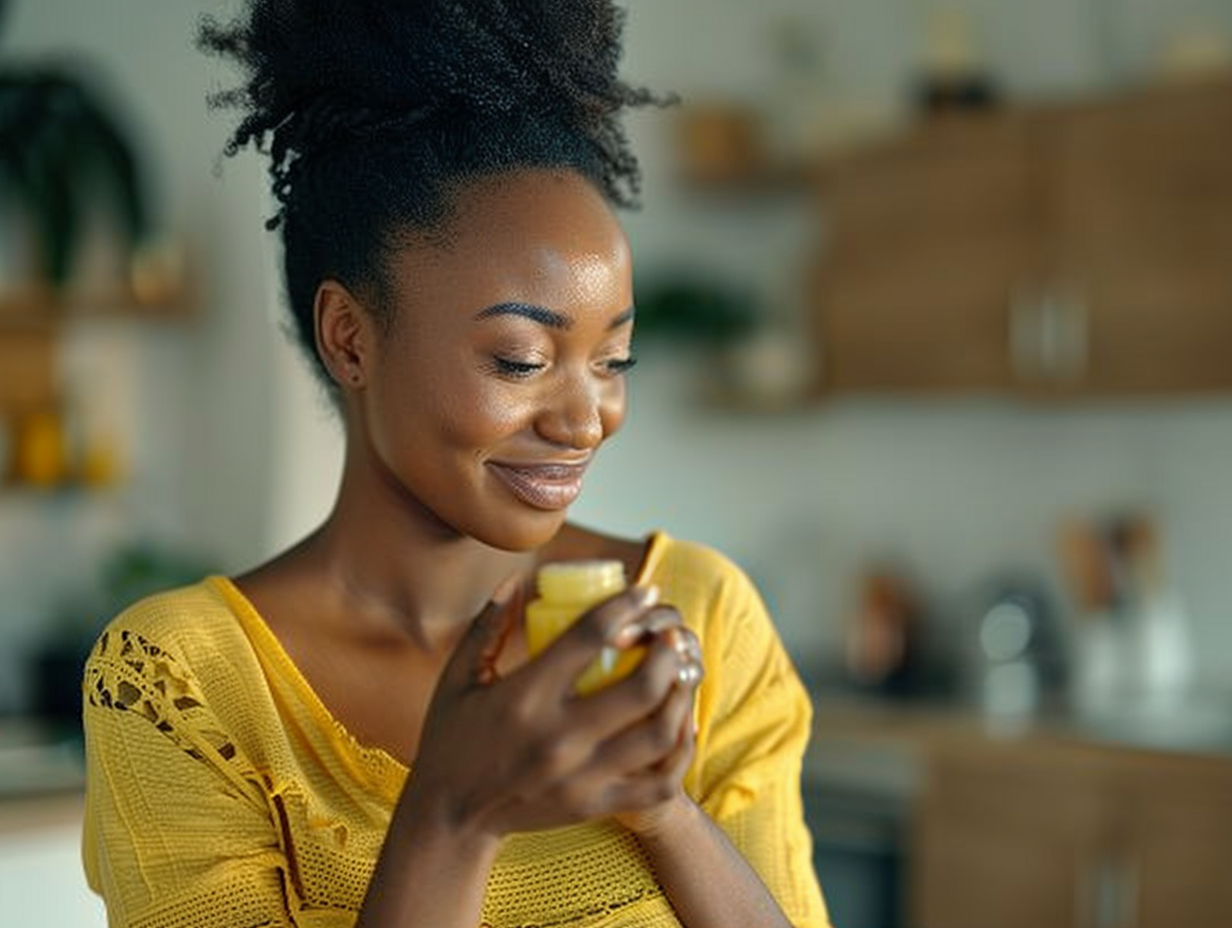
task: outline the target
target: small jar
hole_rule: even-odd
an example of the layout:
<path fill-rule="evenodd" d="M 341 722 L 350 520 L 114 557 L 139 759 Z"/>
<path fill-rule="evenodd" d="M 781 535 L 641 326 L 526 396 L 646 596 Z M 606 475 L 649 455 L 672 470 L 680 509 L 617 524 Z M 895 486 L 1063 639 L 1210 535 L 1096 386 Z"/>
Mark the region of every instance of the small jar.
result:
<path fill-rule="evenodd" d="M 526 605 L 526 632 L 528 652 L 533 657 L 539 654 L 588 610 L 622 591 L 626 586 L 623 563 L 615 560 L 580 560 L 556 562 L 543 565 L 537 573 L 536 582 L 538 597 Z M 589 694 L 626 676 L 637 666 L 644 654 L 644 647 L 622 648 L 606 647 L 578 678 L 575 688 L 580 695 Z"/>

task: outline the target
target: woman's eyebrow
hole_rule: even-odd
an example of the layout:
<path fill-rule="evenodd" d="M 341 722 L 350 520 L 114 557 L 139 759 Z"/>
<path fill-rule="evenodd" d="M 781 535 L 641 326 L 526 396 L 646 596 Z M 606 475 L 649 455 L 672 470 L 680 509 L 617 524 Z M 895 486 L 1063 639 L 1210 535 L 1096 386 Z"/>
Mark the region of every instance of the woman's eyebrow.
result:
<path fill-rule="evenodd" d="M 486 308 L 476 314 L 475 319 L 479 320 L 506 315 L 514 315 L 523 317 L 550 328 L 566 330 L 572 326 L 572 320 L 562 314 L 541 306 L 517 302 L 502 302 Z"/>
<path fill-rule="evenodd" d="M 495 304 L 480 311 L 474 318 L 478 320 L 507 315 L 517 315 L 553 329 L 569 330 L 574 322 L 568 316 L 541 306 L 513 301 Z M 608 326 L 609 329 L 615 329 L 630 322 L 634 316 L 635 308 L 630 307 L 612 319 Z"/>
<path fill-rule="evenodd" d="M 631 306 L 612 319 L 608 326 L 608 330 L 613 330 L 629 323 L 633 320 L 635 313 L 635 307 Z"/>

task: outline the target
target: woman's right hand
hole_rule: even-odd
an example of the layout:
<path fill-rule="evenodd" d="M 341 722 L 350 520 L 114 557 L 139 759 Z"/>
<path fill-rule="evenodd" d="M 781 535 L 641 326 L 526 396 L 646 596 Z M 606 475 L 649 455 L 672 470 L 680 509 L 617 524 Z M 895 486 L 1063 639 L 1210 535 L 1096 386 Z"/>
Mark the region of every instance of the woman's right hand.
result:
<path fill-rule="evenodd" d="M 411 803 L 408 820 L 430 820 L 456 833 L 498 838 L 512 832 L 555 827 L 590 819 L 649 810 L 680 791 L 680 781 L 691 755 L 692 693 L 700 674 L 695 649 L 679 647 L 681 625 L 673 609 L 656 605 L 657 590 L 634 586 L 590 610 L 540 655 L 502 677 L 496 673 L 496 660 L 522 611 L 517 599 L 492 603 L 477 617 L 446 665 L 429 706 L 404 803 Z M 576 678 L 604 646 L 626 647 L 636 642 L 647 649 L 644 659 L 629 676 L 597 693 L 580 698 L 574 691 Z M 664 621 L 664 612 L 671 612 L 675 621 Z"/>

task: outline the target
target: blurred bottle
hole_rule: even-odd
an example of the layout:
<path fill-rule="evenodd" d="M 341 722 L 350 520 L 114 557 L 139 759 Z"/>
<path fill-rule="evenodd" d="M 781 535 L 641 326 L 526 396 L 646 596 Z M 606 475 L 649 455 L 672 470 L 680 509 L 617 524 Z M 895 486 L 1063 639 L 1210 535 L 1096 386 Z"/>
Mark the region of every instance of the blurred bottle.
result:
<path fill-rule="evenodd" d="M 90 490 L 104 490 L 119 484 L 125 475 L 125 463 L 122 446 L 114 415 L 99 396 L 84 389 L 73 390 L 73 399 L 67 417 L 72 476 L 84 488 Z"/>
<path fill-rule="evenodd" d="M 859 603 L 848 625 L 845 644 L 845 662 L 848 675 L 855 684 L 890 695 L 910 695 L 920 686 L 920 636 L 922 632 L 922 609 L 919 601 L 903 578 L 891 571 L 873 570 L 862 577 Z"/>
<path fill-rule="evenodd" d="M 980 110 L 996 105 L 998 93 L 977 45 L 970 19 L 965 11 L 953 4 L 932 8 L 927 21 L 924 46 L 916 92 L 918 103 L 927 114 L 932 115 L 955 111 Z"/>
<path fill-rule="evenodd" d="M 1193 671 L 1193 652 L 1189 617 L 1178 591 L 1167 581 L 1159 529 L 1153 518 L 1141 513 L 1122 513 L 1098 525 L 1076 522 L 1066 527 L 1062 537 L 1063 562 L 1075 596 L 1079 619 L 1075 629 L 1074 707 L 1081 713 L 1095 716 L 1131 712 L 1167 712 L 1181 708 L 1189 697 Z"/>
<path fill-rule="evenodd" d="M 1216 23 L 1197 18 L 1180 24 L 1174 28 L 1164 42 L 1156 64 L 1157 79 L 1170 83 L 1192 83 L 1226 78 L 1232 74 L 1232 35 Z"/>
<path fill-rule="evenodd" d="M 1111 530 L 1112 546 L 1123 568 L 1125 591 L 1122 605 L 1129 644 L 1128 653 L 1136 684 L 1132 693 L 1142 709 L 1149 711 L 1170 710 L 1181 707 L 1188 697 L 1193 660 L 1188 617 L 1179 593 L 1166 582 L 1159 532 L 1153 519 L 1140 515 L 1129 515 L 1115 522 Z"/>
<path fill-rule="evenodd" d="M 32 411 L 21 417 L 18 424 L 16 446 L 14 450 L 14 477 L 18 483 L 40 489 L 51 489 L 60 485 L 68 476 L 69 470 L 67 440 L 63 418 L 59 410 L 51 407 Z"/>
<path fill-rule="evenodd" d="M 1098 527 L 1086 519 L 1075 518 L 1064 522 L 1059 533 L 1059 554 L 1063 574 L 1068 584 L 1076 613 L 1071 642 L 1073 670 L 1070 683 L 1070 699 L 1073 708 L 1081 714 L 1092 715 L 1103 714 L 1115 709 L 1124 694 L 1123 678 L 1126 673 L 1124 634 L 1120 625 L 1119 596 L 1113 561 L 1105 537 Z"/>

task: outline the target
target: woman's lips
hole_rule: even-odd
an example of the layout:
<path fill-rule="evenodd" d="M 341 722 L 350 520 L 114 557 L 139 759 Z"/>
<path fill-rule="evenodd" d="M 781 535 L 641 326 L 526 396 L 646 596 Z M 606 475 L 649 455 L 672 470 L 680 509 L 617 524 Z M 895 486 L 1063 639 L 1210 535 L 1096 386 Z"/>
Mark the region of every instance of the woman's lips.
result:
<path fill-rule="evenodd" d="M 568 507 L 581 492 L 583 476 L 586 468 L 586 464 L 557 464 L 523 465 L 489 462 L 489 466 L 514 495 L 527 505 L 544 510 L 560 510 Z"/>

